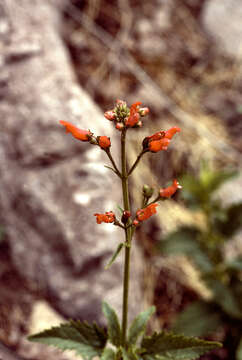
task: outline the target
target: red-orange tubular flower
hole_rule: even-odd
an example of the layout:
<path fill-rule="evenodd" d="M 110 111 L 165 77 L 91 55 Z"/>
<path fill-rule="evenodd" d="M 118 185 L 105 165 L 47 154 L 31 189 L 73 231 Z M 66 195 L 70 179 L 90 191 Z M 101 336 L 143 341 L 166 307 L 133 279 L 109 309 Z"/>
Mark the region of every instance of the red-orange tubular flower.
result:
<path fill-rule="evenodd" d="M 160 197 L 170 198 L 173 194 L 174 195 L 177 190 L 177 189 L 182 188 L 181 185 L 180 186 L 178 182 L 175 178 L 172 185 L 166 188 L 160 189 L 159 193 Z"/>
<path fill-rule="evenodd" d="M 109 137 L 105 136 L 101 136 L 99 137 L 98 138 L 98 142 L 99 146 L 103 149 L 106 149 L 110 147 L 111 146 L 111 142 Z"/>
<path fill-rule="evenodd" d="M 176 133 L 181 131 L 182 130 L 178 127 L 173 127 L 169 129 L 170 130 L 165 131 L 165 137 L 169 139 L 173 139 L 172 138 Z"/>
<path fill-rule="evenodd" d="M 65 126 L 67 134 L 69 131 L 72 135 L 74 137 L 79 140 L 84 141 L 89 141 L 90 137 L 93 134 L 88 130 L 83 130 L 78 128 L 69 122 L 61 120 L 60 123 L 61 125 Z"/>
<path fill-rule="evenodd" d="M 139 110 L 139 106 L 141 103 L 142 102 L 137 102 L 133 104 L 132 104 L 130 108 L 130 114 L 126 121 L 125 120 L 125 125 L 129 127 L 131 127 L 135 126 L 138 122 L 140 118 Z"/>
<path fill-rule="evenodd" d="M 164 132 L 163 131 L 156 133 L 148 138 L 149 142 L 148 143 L 148 147 L 151 152 L 157 152 L 163 150 L 167 150 L 170 141 L 174 135 L 178 132 L 180 132 L 180 128 L 178 127 L 173 127 L 168 130 Z M 160 140 L 159 138 L 160 136 Z"/>
<path fill-rule="evenodd" d="M 115 219 L 115 214 L 111 211 L 109 212 L 104 213 L 106 214 L 99 214 L 97 213 L 93 215 L 96 216 L 96 220 L 97 224 L 101 224 L 103 222 L 108 223 L 112 223 L 114 222 L 116 218 Z"/>
<path fill-rule="evenodd" d="M 146 220 L 152 216 L 152 215 L 156 213 L 156 208 L 158 205 L 157 203 L 153 203 L 144 208 L 137 211 L 136 213 L 136 217 L 138 221 L 142 221 Z"/>

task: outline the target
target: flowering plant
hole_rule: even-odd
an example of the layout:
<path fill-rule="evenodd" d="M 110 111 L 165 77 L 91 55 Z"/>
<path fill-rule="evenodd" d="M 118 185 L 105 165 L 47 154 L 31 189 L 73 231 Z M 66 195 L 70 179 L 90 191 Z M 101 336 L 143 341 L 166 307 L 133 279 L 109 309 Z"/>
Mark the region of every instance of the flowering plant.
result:
<path fill-rule="evenodd" d="M 209 350 L 221 346 L 217 343 L 180 335 L 176 335 L 162 331 L 148 337 L 144 335 L 147 322 L 155 310 L 154 306 L 141 313 L 133 320 L 128 330 L 128 300 L 130 265 L 130 256 L 133 236 L 137 227 L 157 212 L 158 202 L 171 197 L 180 186 L 176 178 L 171 186 L 159 189 L 154 199 L 152 200 L 154 189 L 144 184 L 142 195 L 142 207 L 132 215 L 129 197 L 129 179 L 144 154 L 150 152 L 155 153 L 167 149 L 174 135 L 181 130 L 177 126 L 165 131 L 160 131 L 143 139 L 143 146 L 133 165 L 128 170 L 126 160 L 126 134 L 132 128 L 136 129 L 142 126 L 142 118 L 149 113 L 149 108 L 140 106 L 140 102 L 134 103 L 129 109 L 125 101 L 117 100 L 115 108 L 104 113 L 104 117 L 115 124 L 116 129 L 120 131 L 121 149 L 121 168 L 119 169 L 111 153 L 111 140 L 106 136 L 96 136 L 89 130 L 82 130 L 65 121 L 59 121 L 72 136 L 79 140 L 98 146 L 105 152 L 111 163 L 110 169 L 120 178 L 122 187 L 123 203 L 122 215 L 119 219 L 112 210 L 104 213 L 95 213 L 97 224 L 110 223 L 123 229 L 125 236 L 125 240 L 119 244 L 106 268 L 110 267 L 120 253 L 124 249 L 124 260 L 123 296 L 122 319 L 121 325 L 114 310 L 107 303 L 103 301 L 103 311 L 107 321 L 107 330 L 94 324 L 78 321 L 72 321 L 31 336 L 29 340 L 56 346 L 63 350 L 74 350 L 85 359 L 90 360 L 97 355 L 103 360 L 164 360 L 195 359 Z"/>

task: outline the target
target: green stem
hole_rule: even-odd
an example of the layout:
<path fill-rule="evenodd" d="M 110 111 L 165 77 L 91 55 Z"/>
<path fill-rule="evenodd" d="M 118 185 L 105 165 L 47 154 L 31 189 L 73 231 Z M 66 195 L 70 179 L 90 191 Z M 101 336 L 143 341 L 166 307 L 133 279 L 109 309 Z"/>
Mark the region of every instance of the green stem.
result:
<path fill-rule="evenodd" d="M 127 246 L 125 248 L 124 274 L 123 283 L 123 296 L 122 319 L 122 344 L 124 348 L 126 345 L 126 334 L 127 330 L 128 312 L 128 294 L 129 288 L 130 266 L 130 255 L 131 247 L 132 231 L 131 227 L 125 228 L 125 242 Z M 126 129 L 124 129 L 121 134 L 121 149 L 122 171 L 122 178 L 121 176 L 122 182 L 123 202 L 124 210 L 130 211 L 129 195 L 128 182 L 128 178 L 126 164 L 126 151 L 125 147 L 126 135 Z"/>
<path fill-rule="evenodd" d="M 145 153 L 149 151 L 148 149 L 144 149 L 146 150 L 142 150 L 138 156 L 136 160 L 132 166 L 128 173 L 128 175 L 129 177 L 134 170 L 138 164 L 140 160 Z"/>
<path fill-rule="evenodd" d="M 121 178 L 122 176 L 116 165 L 116 164 L 112 156 L 109 148 L 106 150 L 105 151 L 111 162 L 115 170 L 117 175 Z"/>

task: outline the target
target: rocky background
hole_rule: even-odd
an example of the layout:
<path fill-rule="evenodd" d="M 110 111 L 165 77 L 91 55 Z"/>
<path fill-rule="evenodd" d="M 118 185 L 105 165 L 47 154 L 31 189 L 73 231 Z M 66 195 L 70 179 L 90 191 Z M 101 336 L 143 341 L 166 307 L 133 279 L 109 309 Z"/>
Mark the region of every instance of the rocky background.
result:
<path fill-rule="evenodd" d="M 183 136 L 177 137 L 173 149 L 164 155 L 144 158 L 143 166 L 133 176 L 134 202 L 139 200 L 140 187 L 146 182 L 161 185 L 183 171 L 198 171 L 200 160 L 205 159 L 216 167 L 232 166 L 239 169 L 241 165 L 242 140 L 242 66 L 242 3 L 237 0 L 153 0 L 148 2 L 133 0 L 51 0 L 3 0 L 0 5 L 0 221 L 2 235 L 0 242 L 0 358 L 5 360 L 20 359 L 72 359 L 72 354 L 61 354 L 41 346 L 30 344 L 26 341 L 27 334 L 58 323 L 69 317 L 103 321 L 100 309 L 100 301 L 103 297 L 120 311 L 121 304 L 121 259 L 108 273 L 103 269 L 121 234 L 106 225 L 95 226 L 94 212 L 114 209 L 119 201 L 119 185 L 102 165 L 109 163 L 98 149 L 80 144 L 65 134 L 57 121 L 64 119 L 84 128 L 90 128 L 100 135 L 116 136 L 101 112 L 112 108 L 115 98 L 125 99 L 130 103 L 140 100 L 152 110 L 149 119 L 139 133 L 140 139 L 160 128 L 177 125 L 181 127 Z M 173 286 L 180 293 L 181 304 L 171 304 L 171 312 L 196 295 L 195 285 L 176 280 L 168 265 L 160 272 L 160 263 L 155 266 L 149 258 L 146 239 L 156 239 L 161 231 L 167 231 L 175 222 L 187 223 L 195 220 L 185 210 L 168 204 L 162 214 L 150 221 L 139 236 L 135 251 L 131 304 L 132 314 L 154 301 L 154 293 L 161 276 L 168 280 L 160 286 L 164 290 L 160 300 L 164 305 L 171 300 L 166 294 Z M 241 177 L 224 193 L 237 199 L 242 197 Z M 130 136 L 130 162 L 134 159 L 137 148 L 137 135 Z M 225 353 L 208 359 L 227 358 Z M 113 139 L 113 151 L 117 157 L 117 148 Z"/>

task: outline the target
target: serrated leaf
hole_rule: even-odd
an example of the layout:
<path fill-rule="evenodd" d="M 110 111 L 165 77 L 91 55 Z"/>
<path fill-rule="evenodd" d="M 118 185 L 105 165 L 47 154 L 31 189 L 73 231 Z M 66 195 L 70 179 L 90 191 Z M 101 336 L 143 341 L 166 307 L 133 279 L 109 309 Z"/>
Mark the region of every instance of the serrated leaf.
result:
<path fill-rule="evenodd" d="M 108 269 L 114 262 L 121 251 L 124 245 L 124 243 L 119 243 L 119 246 L 118 244 L 117 248 L 113 254 L 110 260 L 106 266 L 105 265 L 105 269 Z"/>
<path fill-rule="evenodd" d="M 103 302 L 102 307 L 103 312 L 107 320 L 108 324 L 108 336 L 111 343 L 117 347 L 121 345 L 121 330 L 119 321 L 115 311 L 114 311 L 110 305 L 105 302 Z"/>
<path fill-rule="evenodd" d="M 98 327 L 95 323 L 90 326 L 87 322 L 75 321 L 71 321 L 61 325 L 57 327 L 53 327 L 37 334 L 32 335 L 27 338 L 31 341 L 45 344 L 54 346 L 62 350 L 74 350 L 77 355 L 81 355 L 85 359 L 89 360 L 96 356 L 100 356 L 106 344 L 107 340 L 107 335 L 104 329 Z"/>
<path fill-rule="evenodd" d="M 116 355 L 113 349 L 109 348 L 105 348 L 102 353 L 101 358 L 101 360 L 115 360 L 115 357 Z"/>
<path fill-rule="evenodd" d="M 156 359 L 163 360 L 191 360 L 196 359 L 200 356 L 213 349 L 221 346 L 221 344 L 216 342 L 207 341 L 196 338 L 190 337 L 186 337 L 182 335 L 176 335 L 162 331 L 163 332 L 158 333 L 154 333 L 151 337 L 144 337 L 140 346 L 146 350 L 141 356 L 146 360 Z"/>
<path fill-rule="evenodd" d="M 213 266 L 210 260 L 207 255 L 200 246 L 199 242 L 199 238 L 201 231 L 195 227 L 190 227 L 184 226 L 177 231 L 170 233 L 165 239 L 160 241 L 158 245 L 158 249 L 160 250 L 163 255 L 175 255 L 182 254 L 190 257 L 199 268 L 201 270 L 206 272 L 213 270 Z"/>
<path fill-rule="evenodd" d="M 237 347 L 236 354 L 236 360 L 242 360 L 242 337 L 241 337 L 238 348 Z"/>
<path fill-rule="evenodd" d="M 222 309 L 229 315 L 239 319 L 242 319 L 242 312 L 235 296 L 231 288 L 228 287 L 219 280 L 212 278 L 206 278 L 205 280 L 207 285 L 212 291 L 214 295 L 214 301 L 221 306 Z"/>
<path fill-rule="evenodd" d="M 214 307 L 212 304 L 201 301 L 197 301 L 187 306 L 183 312 L 178 315 L 172 329 L 176 333 L 181 333 L 187 336 L 203 336 L 208 335 L 215 331 L 221 324 L 222 326 L 222 321 L 219 313 L 215 311 Z"/>
<path fill-rule="evenodd" d="M 155 312 L 155 307 L 153 306 L 151 307 L 145 311 L 140 313 L 134 320 L 131 325 L 128 331 L 128 336 L 127 340 L 130 345 L 134 345 L 136 342 L 139 336 L 140 336 L 144 333 L 146 326 L 147 322 L 152 314 Z"/>

